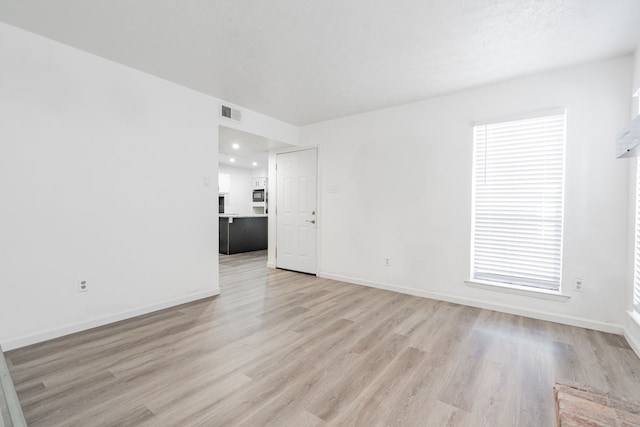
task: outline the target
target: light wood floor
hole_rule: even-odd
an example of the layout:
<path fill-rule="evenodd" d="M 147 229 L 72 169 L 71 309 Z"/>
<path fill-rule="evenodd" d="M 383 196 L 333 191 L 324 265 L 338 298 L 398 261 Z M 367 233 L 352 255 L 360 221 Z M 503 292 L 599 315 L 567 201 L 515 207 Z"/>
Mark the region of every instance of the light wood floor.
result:
<path fill-rule="evenodd" d="M 220 257 L 222 295 L 7 353 L 9 365 L 29 426 L 422 426 L 554 426 L 555 417 L 552 387 L 557 379 L 576 382 L 631 399 L 640 400 L 640 362 L 622 337 L 578 328 L 337 282 L 286 271 L 266 269 L 265 252 Z"/>

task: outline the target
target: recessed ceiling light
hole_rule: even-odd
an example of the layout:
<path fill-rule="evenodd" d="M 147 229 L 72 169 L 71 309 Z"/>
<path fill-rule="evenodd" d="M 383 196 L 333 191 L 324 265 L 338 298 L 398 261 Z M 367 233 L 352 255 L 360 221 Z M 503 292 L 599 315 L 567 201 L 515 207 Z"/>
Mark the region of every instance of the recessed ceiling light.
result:
<path fill-rule="evenodd" d="M 235 162 L 235 158 L 231 158 L 229 159 L 231 163 Z"/>
<path fill-rule="evenodd" d="M 234 150 L 238 150 L 240 147 L 238 143 L 234 143 L 233 142 L 232 147 Z"/>
<path fill-rule="evenodd" d="M 253 166 L 257 166 L 257 162 L 253 162 L 252 164 Z"/>

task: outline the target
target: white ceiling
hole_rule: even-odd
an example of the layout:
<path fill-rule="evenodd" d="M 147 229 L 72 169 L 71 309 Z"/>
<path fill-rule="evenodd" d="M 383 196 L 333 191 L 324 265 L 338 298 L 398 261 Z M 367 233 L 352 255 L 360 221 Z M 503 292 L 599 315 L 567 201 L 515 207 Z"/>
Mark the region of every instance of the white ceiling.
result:
<path fill-rule="evenodd" d="M 546 70 L 630 53 L 640 40 L 640 0 L 234 0 L 121 0 L 99 1 L 73 0 L 0 0 L 0 20 L 290 123 L 302 125 L 404 103 L 480 85 Z"/>
<path fill-rule="evenodd" d="M 289 144 L 269 139 L 256 135 L 226 127 L 220 125 L 219 130 L 219 163 L 231 166 L 250 169 L 266 169 L 268 166 L 268 152 L 271 150 L 291 147 Z M 232 146 L 235 144 L 239 145 L 237 149 Z M 255 161 L 257 165 L 253 165 Z"/>

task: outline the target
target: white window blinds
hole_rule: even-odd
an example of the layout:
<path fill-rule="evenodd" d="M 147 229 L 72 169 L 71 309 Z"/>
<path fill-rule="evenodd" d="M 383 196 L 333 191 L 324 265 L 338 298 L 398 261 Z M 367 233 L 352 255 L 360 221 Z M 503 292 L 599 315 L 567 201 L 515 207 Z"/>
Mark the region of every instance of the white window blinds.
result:
<path fill-rule="evenodd" d="M 474 145 L 472 265 L 472 278 L 478 280 L 559 290 L 561 278 L 565 122 L 565 115 L 556 111 L 552 114 L 519 120 L 474 126 Z"/>
<path fill-rule="evenodd" d="M 635 217 L 635 236 L 634 271 L 633 302 L 633 307 L 636 312 L 640 313 L 640 158 L 637 159 L 636 174 L 636 194 Z"/>

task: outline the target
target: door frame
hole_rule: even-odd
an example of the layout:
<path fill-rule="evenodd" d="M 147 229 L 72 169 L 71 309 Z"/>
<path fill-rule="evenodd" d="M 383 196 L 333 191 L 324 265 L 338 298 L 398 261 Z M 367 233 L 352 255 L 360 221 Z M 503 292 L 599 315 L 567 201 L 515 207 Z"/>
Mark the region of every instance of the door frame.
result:
<path fill-rule="evenodd" d="M 268 256 L 267 267 L 272 268 L 277 268 L 277 259 L 276 255 L 277 251 L 277 171 L 276 167 L 277 161 L 277 155 L 314 149 L 316 150 L 316 209 L 317 213 L 316 220 L 316 268 L 315 275 L 319 276 L 321 269 L 321 241 L 322 213 L 321 180 L 322 176 L 321 161 L 321 148 L 317 145 L 307 145 L 274 150 L 269 152 L 269 160 L 268 175 L 275 178 L 269 180 L 268 184 L 269 200 L 268 229 L 269 240 L 268 245 Z"/>

